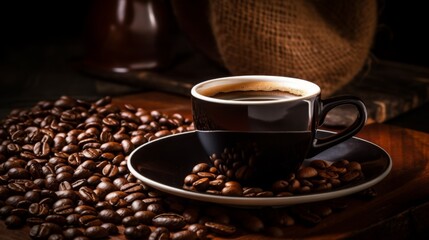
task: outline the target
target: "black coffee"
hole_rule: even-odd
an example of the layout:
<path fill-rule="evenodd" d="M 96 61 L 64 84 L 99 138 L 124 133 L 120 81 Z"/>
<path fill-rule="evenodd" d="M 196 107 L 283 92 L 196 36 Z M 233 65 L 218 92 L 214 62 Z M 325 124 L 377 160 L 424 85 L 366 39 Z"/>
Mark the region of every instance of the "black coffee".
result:
<path fill-rule="evenodd" d="M 241 91 L 221 92 L 217 93 L 211 97 L 227 100 L 244 101 L 267 101 L 271 100 L 290 99 L 301 97 L 300 95 L 297 95 L 289 92 L 277 90 L 272 90 L 274 91 Z"/>

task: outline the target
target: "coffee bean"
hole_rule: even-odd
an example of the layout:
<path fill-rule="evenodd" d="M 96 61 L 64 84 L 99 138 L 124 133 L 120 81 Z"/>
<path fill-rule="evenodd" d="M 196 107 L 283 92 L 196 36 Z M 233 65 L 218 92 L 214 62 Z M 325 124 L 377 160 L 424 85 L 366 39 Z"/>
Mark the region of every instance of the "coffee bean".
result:
<path fill-rule="evenodd" d="M 115 224 L 111 223 L 104 223 L 100 226 L 106 229 L 108 233 L 108 235 L 117 235 L 119 233 L 119 229 L 118 228 Z"/>
<path fill-rule="evenodd" d="M 297 173 L 297 177 L 302 179 L 307 178 L 309 178 L 317 176 L 318 173 L 316 169 L 312 167 L 304 167 L 300 169 L 299 169 Z"/>
<path fill-rule="evenodd" d="M 49 222 L 57 224 L 61 226 L 65 225 L 67 222 L 66 218 L 64 216 L 60 215 L 53 214 L 51 215 L 46 216 L 45 221 L 48 222 Z"/>
<path fill-rule="evenodd" d="M 5 220 L 5 224 L 7 227 L 12 229 L 21 227 L 24 222 L 23 222 L 22 218 L 16 215 L 9 215 Z"/>
<path fill-rule="evenodd" d="M 109 233 L 107 229 L 100 226 L 91 226 L 87 228 L 86 227 L 84 234 L 86 236 L 93 239 L 100 239 L 108 237 Z"/>
<path fill-rule="evenodd" d="M 74 212 L 79 214 L 82 215 L 97 215 L 98 213 L 94 207 L 87 205 L 80 205 L 74 208 Z"/>
<path fill-rule="evenodd" d="M 92 204 L 97 202 L 99 199 L 98 197 L 91 188 L 84 186 L 79 189 L 79 195 L 81 199 L 85 202 Z"/>
<path fill-rule="evenodd" d="M 183 228 L 186 224 L 184 217 L 178 214 L 170 213 L 164 213 L 156 216 L 152 219 L 152 223 L 156 226 L 161 227 L 165 227 L 171 230 L 177 230 Z"/>
<path fill-rule="evenodd" d="M 174 240 L 194 240 L 198 239 L 198 237 L 196 233 L 188 230 L 181 230 L 183 231 L 175 232 L 173 233 L 171 239 Z"/>
<path fill-rule="evenodd" d="M 124 234 L 126 238 L 131 239 L 144 239 L 148 238 L 151 233 L 151 229 L 148 226 L 141 224 L 140 225 L 127 227 L 124 230 Z"/>
<path fill-rule="evenodd" d="M 139 211 L 135 212 L 134 217 L 137 218 L 140 223 L 146 224 L 148 225 L 152 223 L 152 219 L 157 215 L 155 213 L 150 211 L 146 211 L 142 210 L 143 211 Z"/>
<path fill-rule="evenodd" d="M 74 239 L 79 236 L 83 236 L 85 234 L 78 228 L 71 227 L 73 228 L 68 228 L 63 231 L 63 234 L 66 239 Z"/>
<path fill-rule="evenodd" d="M 127 183 L 123 185 L 120 188 L 120 190 L 126 193 L 129 193 L 140 192 L 144 189 L 142 185 L 138 183 Z"/>
<path fill-rule="evenodd" d="M 361 175 L 361 171 L 357 170 L 351 170 L 353 171 L 346 172 L 346 173 L 342 175 L 341 180 L 347 183 L 348 182 L 354 181 L 354 180 L 358 179 Z"/>
<path fill-rule="evenodd" d="M 127 216 L 122 219 L 122 224 L 126 227 L 131 226 L 135 226 L 139 224 L 139 219 L 133 216 Z"/>
<path fill-rule="evenodd" d="M 73 213 L 69 214 L 66 218 L 67 224 L 71 226 L 80 226 L 79 219 L 81 216 L 81 215 L 76 213 Z"/>
<path fill-rule="evenodd" d="M 90 159 L 97 159 L 101 156 L 102 152 L 100 149 L 92 148 L 88 148 L 84 150 L 83 150 L 82 154 L 85 158 Z"/>
<path fill-rule="evenodd" d="M 33 203 L 29 206 L 28 211 L 32 216 L 42 217 L 46 217 L 45 216 L 50 213 L 49 212 L 50 210 L 48 205 L 46 204 Z"/>
<path fill-rule="evenodd" d="M 223 195 L 232 196 L 241 196 L 243 195 L 243 191 L 240 183 L 239 183 L 235 181 L 229 181 L 225 183 L 225 187 L 222 189 L 222 193 Z"/>
<path fill-rule="evenodd" d="M 210 222 L 205 222 L 204 225 L 211 231 L 217 234 L 227 236 L 235 234 L 237 230 L 235 226 L 225 224 L 221 224 L 208 221 Z"/>
<path fill-rule="evenodd" d="M 119 214 L 119 216 L 122 218 L 120 219 L 127 217 L 125 216 L 130 216 L 134 214 L 133 210 L 131 210 L 131 209 L 127 207 L 122 207 L 124 208 L 120 208 L 115 211 Z"/>
<path fill-rule="evenodd" d="M 111 164 L 107 164 L 102 170 L 102 174 L 107 177 L 110 177 L 111 178 L 116 176 L 119 172 L 118 167 L 115 165 Z"/>
<path fill-rule="evenodd" d="M 157 240 L 170 239 L 170 232 L 167 228 L 163 227 L 157 227 L 149 236 L 148 240 Z"/>
<path fill-rule="evenodd" d="M 37 217 L 28 217 L 26 220 L 26 224 L 30 226 L 31 227 L 35 225 L 39 225 L 45 222 L 45 220 L 41 218 Z"/>
<path fill-rule="evenodd" d="M 195 223 L 197 224 L 193 224 L 189 225 L 187 229 L 195 233 L 199 239 L 206 239 L 208 234 L 208 228 L 205 226 L 201 224 Z"/>
<path fill-rule="evenodd" d="M 60 226 L 54 223 L 43 223 L 39 225 L 34 225 L 30 230 L 29 234 L 32 239 L 42 240 L 44 239 L 48 239 L 48 237 L 52 234 L 57 234 L 62 232 L 62 230 Z"/>
<path fill-rule="evenodd" d="M 196 181 L 192 183 L 192 186 L 198 191 L 203 191 L 207 190 L 209 186 L 210 180 L 209 178 L 201 178 Z"/>
<path fill-rule="evenodd" d="M 117 142 L 112 141 L 110 142 L 103 143 L 100 147 L 100 150 L 104 152 L 120 152 L 124 149 L 123 148 L 121 144 Z"/>
<path fill-rule="evenodd" d="M 98 217 L 104 222 L 108 223 L 112 223 L 119 224 L 122 220 L 121 216 L 115 211 L 111 209 L 104 209 L 98 213 Z"/>
<path fill-rule="evenodd" d="M 200 163 L 196 165 L 195 165 L 192 170 L 192 173 L 204 172 L 209 171 L 210 167 L 210 165 L 206 163 Z"/>
<path fill-rule="evenodd" d="M 80 217 L 79 220 L 80 225 L 84 227 L 99 226 L 103 223 L 97 216 L 93 215 L 84 215 Z"/>
<path fill-rule="evenodd" d="M 13 167 L 15 168 L 10 168 L 7 173 L 8 177 L 12 179 L 28 179 L 30 176 L 29 172 L 24 168 L 20 167 Z"/>

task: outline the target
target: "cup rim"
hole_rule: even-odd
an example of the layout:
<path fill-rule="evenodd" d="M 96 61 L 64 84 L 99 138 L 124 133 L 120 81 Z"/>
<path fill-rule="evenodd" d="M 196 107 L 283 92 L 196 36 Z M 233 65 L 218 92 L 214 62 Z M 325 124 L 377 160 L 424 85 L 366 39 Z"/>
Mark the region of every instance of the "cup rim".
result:
<path fill-rule="evenodd" d="M 259 75 L 240 75 L 238 76 L 231 76 L 212 79 L 201 82 L 193 86 L 191 90 L 191 96 L 198 99 L 208 102 L 225 104 L 244 105 L 260 105 L 274 103 L 291 102 L 295 101 L 300 100 L 310 99 L 320 94 L 321 90 L 319 86 L 312 82 L 302 79 L 290 77 L 281 76 Z M 295 98 L 289 99 L 281 99 L 258 101 L 246 101 L 228 100 L 216 98 L 202 94 L 201 92 L 208 87 L 216 86 L 217 83 L 223 83 L 228 85 L 235 85 L 239 83 L 244 81 L 249 82 L 262 81 L 268 82 L 272 82 L 279 83 L 283 86 L 298 91 L 302 91 L 302 87 L 298 89 L 298 86 L 306 86 L 306 92 L 299 96 Z"/>

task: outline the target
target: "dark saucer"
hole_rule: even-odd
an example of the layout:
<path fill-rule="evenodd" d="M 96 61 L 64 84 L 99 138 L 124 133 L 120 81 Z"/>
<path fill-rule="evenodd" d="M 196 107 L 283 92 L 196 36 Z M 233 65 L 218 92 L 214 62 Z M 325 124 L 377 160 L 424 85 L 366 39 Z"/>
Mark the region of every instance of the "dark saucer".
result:
<path fill-rule="evenodd" d="M 304 161 L 305 164 L 314 159 L 322 159 L 329 162 L 333 162 L 344 159 L 360 162 L 365 178 L 361 180 L 334 190 L 328 192 L 316 193 L 283 197 L 237 197 L 221 196 L 203 193 L 194 192 L 182 189 L 183 181 L 186 175 L 190 173 L 194 165 L 201 162 L 209 162 L 208 156 L 202 148 L 195 131 L 173 135 L 155 140 L 140 146 L 131 153 L 128 163 L 128 167 L 132 174 L 151 187 L 170 194 L 186 198 L 202 201 L 228 205 L 261 207 L 266 206 L 285 206 L 304 203 L 320 201 L 336 198 L 352 194 L 368 188 L 376 184 L 386 177 L 392 168 L 392 161 L 389 155 L 385 150 L 371 142 L 355 137 L 333 147 L 311 158 Z M 326 131 L 319 131 L 318 134 L 322 137 L 334 134 Z"/>

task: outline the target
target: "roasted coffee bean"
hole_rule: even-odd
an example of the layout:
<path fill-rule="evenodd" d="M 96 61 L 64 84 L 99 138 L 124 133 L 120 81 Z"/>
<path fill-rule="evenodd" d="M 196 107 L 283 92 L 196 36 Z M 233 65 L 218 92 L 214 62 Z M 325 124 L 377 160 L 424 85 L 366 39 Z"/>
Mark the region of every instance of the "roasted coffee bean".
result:
<path fill-rule="evenodd" d="M 127 183 L 123 185 L 120 188 L 120 190 L 126 193 L 128 193 L 141 192 L 143 190 L 143 186 L 141 184 L 137 183 Z"/>
<path fill-rule="evenodd" d="M 191 185 L 199 179 L 201 178 L 196 174 L 190 174 L 186 176 L 184 180 L 185 185 L 191 186 Z"/>
<path fill-rule="evenodd" d="M 201 172 L 209 171 L 209 170 L 211 166 L 209 164 L 205 163 L 200 163 L 196 165 L 195 165 L 192 170 L 192 173 L 196 173 Z"/>
<path fill-rule="evenodd" d="M 20 217 L 16 215 L 9 215 L 5 220 L 5 224 L 7 227 L 12 229 L 21 227 L 24 223 L 22 217 Z"/>
<path fill-rule="evenodd" d="M 29 206 L 28 210 L 29 214 L 30 214 L 33 216 L 40 217 L 44 217 L 49 214 L 49 212 L 50 210 L 48 205 L 46 204 L 33 203 Z"/>
<path fill-rule="evenodd" d="M 41 158 L 45 157 L 49 154 L 51 150 L 48 142 L 44 142 L 40 141 L 42 142 L 37 142 L 34 146 L 33 151 L 36 156 Z M 47 136 L 46 134 L 45 136 Z"/>
<path fill-rule="evenodd" d="M 124 200 L 128 203 L 132 203 L 136 200 L 144 199 L 147 196 L 144 193 L 140 192 L 135 192 L 128 195 L 129 196 L 124 197 Z"/>
<path fill-rule="evenodd" d="M 229 181 L 225 183 L 225 187 L 222 189 L 222 193 L 223 195 L 232 196 L 242 196 L 243 194 L 243 190 L 240 183 L 239 183 L 235 181 Z"/>
<path fill-rule="evenodd" d="M 372 187 L 369 188 L 357 193 L 356 195 L 360 198 L 364 199 L 365 200 L 369 200 L 375 198 L 377 195 L 377 191 Z"/>
<path fill-rule="evenodd" d="M 188 223 L 192 224 L 197 222 L 200 216 L 200 208 L 193 206 L 189 206 L 183 211 L 182 215 L 187 223 Z"/>
<path fill-rule="evenodd" d="M 152 223 L 152 219 L 156 216 L 156 214 L 150 211 L 137 211 L 136 213 L 135 211 L 134 217 L 141 223 L 146 224 L 148 225 Z"/>
<path fill-rule="evenodd" d="M 32 239 L 42 240 L 47 239 L 52 234 L 58 234 L 62 232 L 62 230 L 60 226 L 54 223 L 43 223 L 39 225 L 34 225 L 30 230 L 29 234 Z"/>
<path fill-rule="evenodd" d="M 121 144 L 117 142 L 112 141 L 110 142 L 103 143 L 100 147 L 100 150 L 104 152 L 120 152 L 124 149 L 123 148 Z"/>
<path fill-rule="evenodd" d="M 310 166 L 317 169 L 327 169 L 325 168 L 329 167 L 329 163 L 323 160 L 317 159 L 318 160 L 313 160 L 310 162 Z"/>
<path fill-rule="evenodd" d="M 71 183 L 67 181 L 64 181 L 60 182 L 59 186 L 59 190 L 61 191 L 68 190 L 72 190 L 73 188 L 74 187 L 70 184 Z"/>
<path fill-rule="evenodd" d="M 15 168 L 10 168 L 7 173 L 10 179 L 28 179 L 30 176 L 29 172 L 24 168 L 20 167 L 13 167 Z"/>
<path fill-rule="evenodd" d="M 51 215 L 46 216 L 45 221 L 48 222 L 49 222 L 57 224 L 61 226 L 65 225 L 67 222 L 66 218 L 64 216 L 60 215 L 53 214 Z"/>
<path fill-rule="evenodd" d="M 156 216 L 152 219 L 152 223 L 156 226 L 161 227 L 165 227 L 171 230 L 177 230 L 183 228 L 186 224 L 184 217 L 178 214 L 170 213 L 164 213 Z"/>
<path fill-rule="evenodd" d="M 139 222 L 138 218 L 137 218 L 133 216 L 127 216 L 122 219 L 122 224 L 126 227 L 131 226 L 135 226 L 139 224 Z"/>
<path fill-rule="evenodd" d="M 103 223 L 97 216 L 93 215 L 84 215 L 80 217 L 79 220 L 80 225 L 84 227 L 99 226 Z"/>
<path fill-rule="evenodd" d="M 106 229 L 109 235 L 117 235 L 119 233 L 119 229 L 118 228 L 115 224 L 111 223 L 104 223 L 100 226 Z"/>
<path fill-rule="evenodd" d="M 92 148 L 87 148 L 82 151 L 82 154 L 85 158 L 90 159 L 97 159 L 101 156 L 102 152 L 100 149 Z"/>
<path fill-rule="evenodd" d="M 82 215 L 97 215 L 98 213 L 94 207 L 87 205 L 80 205 L 74 208 L 74 212 Z"/>
<path fill-rule="evenodd" d="M 147 204 L 140 200 L 141 199 L 136 199 L 138 200 L 134 200 L 131 204 L 131 207 L 130 208 L 135 212 L 142 211 L 147 209 Z"/>
<path fill-rule="evenodd" d="M 38 225 L 44 223 L 45 221 L 44 219 L 37 217 L 29 217 L 27 218 L 26 219 L 26 224 L 30 226 L 31 227 L 35 225 Z"/>
<path fill-rule="evenodd" d="M 235 226 L 225 224 L 221 224 L 213 222 L 208 221 L 203 224 L 211 231 L 217 234 L 224 235 L 226 236 L 235 234 L 237 230 Z"/>
<path fill-rule="evenodd" d="M 5 218 L 11 214 L 11 212 L 14 208 L 14 207 L 10 205 L 6 205 L 0 208 L 0 217 Z"/>
<path fill-rule="evenodd" d="M 98 216 L 103 222 L 108 223 L 112 223 L 119 224 L 122 220 L 121 216 L 115 211 L 112 209 L 103 209 L 105 210 L 101 210 L 98 214 Z"/>
<path fill-rule="evenodd" d="M 149 236 L 148 240 L 163 240 L 170 239 L 170 232 L 167 228 L 163 227 L 157 227 Z"/>
<path fill-rule="evenodd" d="M 22 194 L 26 193 L 27 189 L 26 188 L 23 184 L 15 183 L 17 182 L 12 182 L 7 185 L 8 189 L 9 189 L 13 192 L 19 194 L 21 193 Z"/>
<path fill-rule="evenodd" d="M 75 200 L 79 199 L 79 195 L 74 191 L 70 189 L 68 190 L 63 190 L 57 191 L 55 192 L 58 198 L 63 199 L 69 199 L 73 201 L 77 201 Z"/>
<path fill-rule="evenodd" d="M 357 170 L 353 170 L 348 172 L 347 172 L 342 175 L 341 180 L 347 183 L 355 180 L 361 176 L 361 171 Z"/>
<path fill-rule="evenodd" d="M 195 223 L 197 224 L 192 224 L 187 227 L 188 230 L 191 231 L 195 233 L 199 239 L 206 239 L 208 234 L 208 228 L 205 226 L 201 224 Z"/>
<path fill-rule="evenodd" d="M 311 207 L 311 212 L 323 218 L 329 216 L 331 213 L 332 215 L 332 208 L 327 205 L 315 205 Z"/>
<path fill-rule="evenodd" d="M 79 195 L 81 199 L 85 202 L 92 204 L 97 202 L 99 201 L 99 197 L 97 196 L 91 188 L 84 186 L 79 189 Z"/>
<path fill-rule="evenodd" d="M 321 222 L 321 217 L 318 215 L 312 212 L 311 211 L 311 210 L 305 207 L 295 207 L 297 208 L 293 208 L 293 211 L 296 216 L 302 223 L 306 225 L 313 226 Z"/>
<path fill-rule="evenodd" d="M 183 230 L 181 231 L 172 233 L 171 239 L 174 240 L 194 240 L 198 239 L 198 237 L 196 233 L 188 230 Z"/>
<path fill-rule="evenodd" d="M 201 178 L 196 181 L 192 183 L 192 186 L 198 191 L 203 191 L 207 190 L 209 186 L 210 180 L 209 178 Z"/>
<path fill-rule="evenodd" d="M 119 214 L 119 216 L 122 218 L 120 219 L 127 217 L 125 216 L 130 216 L 134 214 L 133 210 L 131 210 L 131 209 L 127 207 L 122 207 L 124 208 L 120 208 L 115 211 Z"/>
<path fill-rule="evenodd" d="M 85 234 L 78 228 L 70 227 L 72 228 L 68 228 L 63 231 L 63 234 L 66 239 L 74 239 L 79 236 L 83 236 Z"/>
<path fill-rule="evenodd" d="M 100 239 L 108 237 L 109 234 L 107 229 L 100 226 L 92 226 L 85 229 L 84 235 L 92 239 Z"/>
<path fill-rule="evenodd" d="M 265 229 L 265 233 L 270 236 L 276 238 L 280 238 L 284 237 L 284 232 L 282 228 L 274 226 L 270 226 Z"/>
<path fill-rule="evenodd" d="M 77 167 L 73 175 L 73 178 L 76 179 L 86 179 L 90 177 L 93 174 L 90 169 L 83 167 L 83 165 L 79 165 L 81 166 Z"/>
<path fill-rule="evenodd" d="M 144 239 L 148 238 L 151 233 L 151 229 L 148 226 L 141 224 L 140 225 L 127 227 L 124 230 L 124 234 L 126 238 L 131 239 Z"/>
<path fill-rule="evenodd" d="M 305 178 L 309 178 L 317 176 L 318 173 L 316 169 L 312 167 L 304 167 L 300 169 L 299 169 L 297 173 L 297 178 L 303 179 Z"/>
<path fill-rule="evenodd" d="M 66 217 L 67 224 L 71 226 L 80 226 L 79 219 L 81 216 L 81 215 L 76 213 L 72 213 Z"/>
<path fill-rule="evenodd" d="M 147 210 L 150 211 L 154 212 L 156 214 L 160 214 L 165 212 L 165 210 L 162 204 L 158 203 L 152 203 L 147 206 Z"/>
<path fill-rule="evenodd" d="M 282 226 L 291 226 L 295 224 L 295 219 L 289 215 L 290 214 L 284 212 L 280 212 L 279 214 L 275 216 L 275 220 L 274 220 L 277 225 Z"/>
<path fill-rule="evenodd" d="M 103 175 L 107 177 L 112 178 L 118 175 L 119 171 L 117 166 L 112 164 L 107 164 L 107 165 L 103 167 L 102 172 Z"/>

